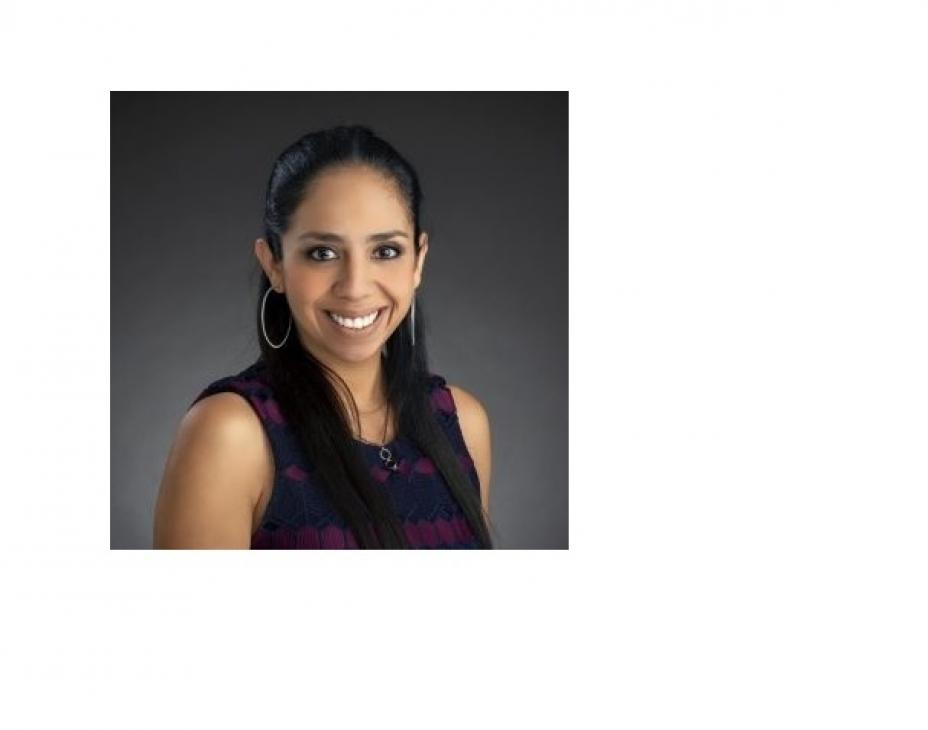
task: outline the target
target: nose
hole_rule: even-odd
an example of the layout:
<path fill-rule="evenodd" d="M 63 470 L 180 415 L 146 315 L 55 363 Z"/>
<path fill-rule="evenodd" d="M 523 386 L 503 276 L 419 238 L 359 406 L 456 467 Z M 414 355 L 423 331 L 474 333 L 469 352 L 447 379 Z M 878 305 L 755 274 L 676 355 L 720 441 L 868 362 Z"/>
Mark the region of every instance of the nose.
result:
<path fill-rule="evenodd" d="M 345 253 L 336 284 L 335 290 L 339 297 L 349 300 L 363 300 L 370 294 L 371 272 L 369 268 L 369 263 L 365 260 L 364 256 Z"/>

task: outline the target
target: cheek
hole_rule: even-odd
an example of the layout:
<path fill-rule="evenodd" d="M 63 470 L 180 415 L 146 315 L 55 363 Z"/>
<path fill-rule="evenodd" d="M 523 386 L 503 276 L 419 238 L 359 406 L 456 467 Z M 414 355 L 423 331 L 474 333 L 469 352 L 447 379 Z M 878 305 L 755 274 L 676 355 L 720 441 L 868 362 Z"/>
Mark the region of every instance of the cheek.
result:
<path fill-rule="evenodd" d="M 294 298 L 302 302 L 310 302 L 329 289 L 332 284 L 332 276 L 328 272 L 305 268 L 291 273 L 287 280 L 288 286 Z"/>
<path fill-rule="evenodd" d="M 378 290 L 393 298 L 400 299 L 405 297 L 412 281 L 413 271 L 409 269 L 398 267 L 386 267 L 371 278 L 371 290 L 376 291 Z"/>

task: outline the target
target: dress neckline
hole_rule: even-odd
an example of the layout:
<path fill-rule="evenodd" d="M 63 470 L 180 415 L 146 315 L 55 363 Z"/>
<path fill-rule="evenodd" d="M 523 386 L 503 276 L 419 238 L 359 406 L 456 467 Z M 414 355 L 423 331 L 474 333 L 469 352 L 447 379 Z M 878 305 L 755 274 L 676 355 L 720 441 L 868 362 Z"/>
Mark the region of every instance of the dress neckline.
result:
<path fill-rule="evenodd" d="M 378 451 L 383 447 L 379 444 L 375 444 L 355 438 L 354 437 L 353 441 L 363 447 L 367 447 L 369 449 L 375 449 Z M 402 440 L 402 436 L 396 436 L 394 439 L 384 444 L 388 449 L 398 444 Z"/>

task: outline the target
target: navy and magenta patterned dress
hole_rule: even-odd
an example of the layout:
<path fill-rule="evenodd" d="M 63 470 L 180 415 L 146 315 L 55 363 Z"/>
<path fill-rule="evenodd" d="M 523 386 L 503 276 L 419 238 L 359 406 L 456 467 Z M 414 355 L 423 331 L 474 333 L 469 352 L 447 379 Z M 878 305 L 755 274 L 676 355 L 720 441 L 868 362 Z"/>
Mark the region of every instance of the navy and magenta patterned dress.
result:
<path fill-rule="evenodd" d="M 285 419 L 272 391 L 264 360 L 260 358 L 240 373 L 211 382 L 193 401 L 188 408 L 203 398 L 222 391 L 236 392 L 246 399 L 259 417 L 271 444 L 275 462 L 273 490 L 262 520 L 251 540 L 251 549 L 321 549 L 358 547 L 353 533 L 315 482 L 316 473 Z M 397 463 L 397 471 L 386 469 L 379 457 L 380 447 L 354 440 L 374 480 L 386 490 L 399 518 L 411 547 L 464 549 L 481 547 L 461 509 L 432 460 L 423 454 L 410 439 L 398 436 L 387 445 Z M 428 384 L 431 406 L 479 497 L 479 479 L 463 438 L 453 398 L 444 378 L 430 373 Z"/>

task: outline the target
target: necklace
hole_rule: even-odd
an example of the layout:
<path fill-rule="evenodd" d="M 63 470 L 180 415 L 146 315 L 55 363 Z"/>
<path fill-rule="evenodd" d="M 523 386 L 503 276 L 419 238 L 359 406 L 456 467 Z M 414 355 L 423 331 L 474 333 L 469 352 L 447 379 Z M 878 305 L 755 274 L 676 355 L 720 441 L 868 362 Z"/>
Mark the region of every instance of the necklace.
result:
<path fill-rule="evenodd" d="M 386 436 L 390 410 L 389 405 L 386 411 L 384 425 L 384 431 L 382 439 L 383 444 L 378 444 L 371 442 L 359 437 L 362 442 L 376 446 L 380 446 L 379 457 L 387 469 L 394 471 L 398 471 L 398 466 L 391 452 L 386 445 Z"/>

